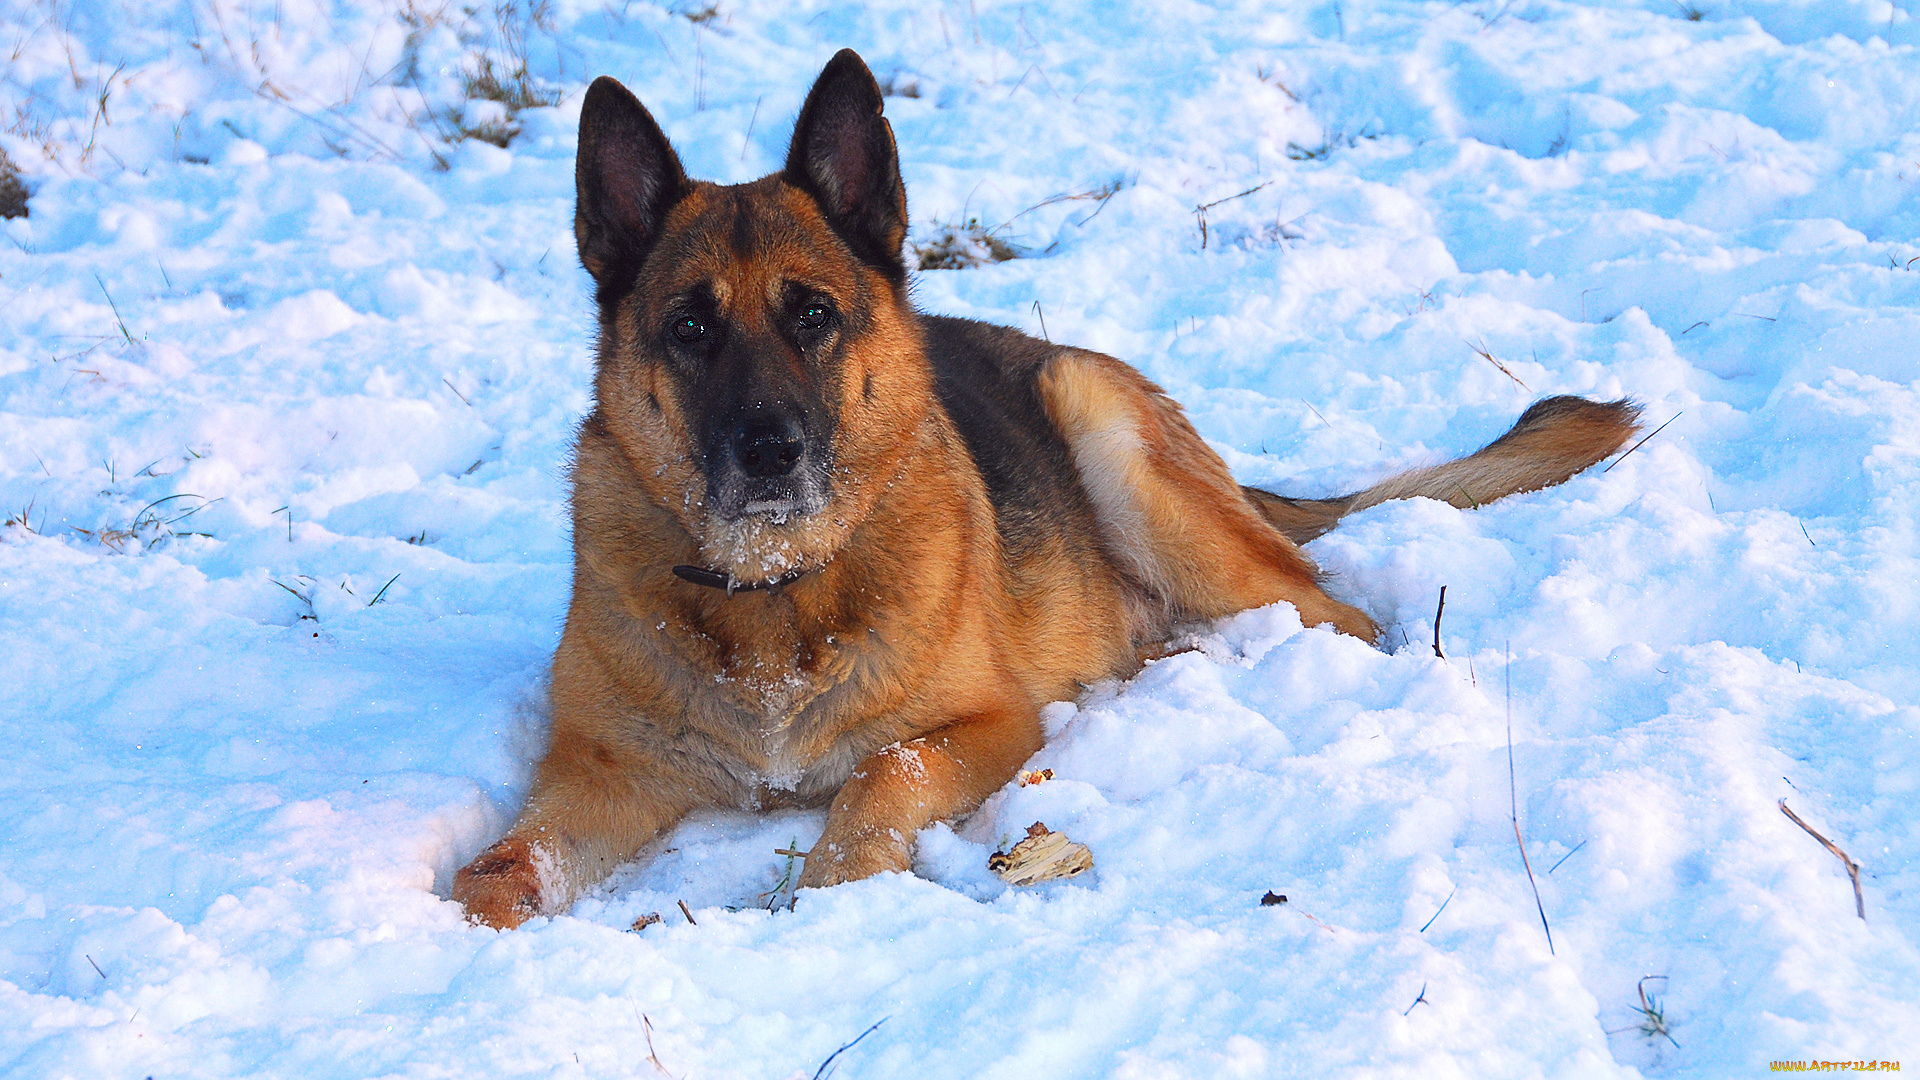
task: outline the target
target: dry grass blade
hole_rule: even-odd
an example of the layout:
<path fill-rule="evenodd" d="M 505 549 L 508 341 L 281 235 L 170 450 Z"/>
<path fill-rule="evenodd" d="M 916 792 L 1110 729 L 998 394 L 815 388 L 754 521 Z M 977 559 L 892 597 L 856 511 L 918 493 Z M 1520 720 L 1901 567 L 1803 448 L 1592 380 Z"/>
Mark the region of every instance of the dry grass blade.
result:
<path fill-rule="evenodd" d="M 780 896 L 784 892 L 789 896 L 788 910 L 792 910 L 797 902 L 796 860 L 804 860 L 805 853 L 797 849 L 797 838 L 790 840 L 788 847 L 775 849 L 775 854 L 783 856 L 785 860 L 782 876 L 770 890 L 759 895 L 767 910 L 771 911 L 777 909 Z"/>
<path fill-rule="evenodd" d="M 1209 238 L 1207 211 L 1222 204 L 1242 198 L 1255 193 L 1271 185 L 1274 181 L 1268 181 L 1229 196 L 1196 206 L 1195 212 L 1202 237 L 1202 249 L 1207 249 Z"/>
<path fill-rule="evenodd" d="M 1529 882 L 1543 926 L 1551 955 L 1556 955 L 1549 924 L 1525 847 L 1517 816 L 1517 786 L 1512 737 L 1511 708 L 1511 653 L 1509 645 L 1507 653 L 1506 686 L 1507 743 L 1510 783 L 1510 819 Z"/>
<path fill-rule="evenodd" d="M 1484 343 L 1478 344 L 1467 342 L 1471 351 L 1480 356 L 1492 365 L 1498 370 L 1530 393 L 1532 393 L 1531 388 L 1508 368 L 1504 363 L 1494 356 Z"/>
<path fill-rule="evenodd" d="M 0 520 L 0 528 L 7 528 L 18 527 L 30 533 L 39 533 L 31 524 L 31 514 L 37 502 L 37 496 L 30 498 L 27 504 L 17 513 L 7 516 L 4 520 Z M 45 523 L 45 511 L 43 511 L 42 520 L 43 528 Z"/>
<path fill-rule="evenodd" d="M 1410 1015 L 1411 1011 L 1418 1005 L 1427 1001 L 1425 996 L 1428 984 L 1423 982 L 1422 988 L 1414 1002 L 1409 1005 L 1407 1009 L 1403 1011 L 1403 1017 Z"/>
<path fill-rule="evenodd" d="M 94 276 L 114 315 L 119 328 L 125 339 L 130 346 L 135 344 L 121 314 L 118 311 L 117 306 L 100 276 L 96 272 Z"/>
<path fill-rule="evenodd" d="M 1439 597 L 1434 624 L 1433 647 L 1436 657 L 1445 661 L 1446 657 L 1441 647 L 1441 622 L 1444 610 L 1445 599 L 1447 586 L 1444 585 L 1440 587 Z"/>
<path fill-rule="evenodd" d="M 1835 844 L 1809 825 L 1789 808 L 1784 798 L 1777 803 L 1783 814 L 1804 830 L 1834 855 L 1841 860 L 1850 877 L 1856 899 L 1856 912 L 1861 921 L 1865 920 L 1863 895 L 1859 879 L 1859 865 Z"/>
<path fill-rule="evenodd" d="M 1641 1022 L 1632 1027 L 1607 1030 L 1606 1034 L 1611 1035 L 1631 1030 L 1635 1030 L 1648 1039 L 1664 1036 L 1677 1050 L 1681 1046 L 1670 1033 L 1670 1024 L 1665 1015 L 1663 1003 L 1659 997 L 1649 995 L 1645 989 L 1645 983 L 1654 980 L 1666 981 L 1667 977 L 1663 975 L 1648 975 L 1642 977 L 1637 984 L 1639 1003 L 1634 1009 L 1641 1014 Z"/>
<path fill-rule="evenodd" d="M 1607 466 L 1603 473 L 1610 472 L 1612 468 L 1655 436 L 1667 426 L 1679 418 L 1684 412 L 1676 414 L 1633 445 Z"/>
<path fill-rule="evenodd" d="M 653 1042 L 650 1019 L 646 1014 L 642 1014 L 643 1028 L 648 1049 L 648 1060 L 660 1074 L 671 1077 L 671 1073 L 658 1058 Z"/>
<path fill-rule="evenodd" d="M 388 590 L 401 574 L 398 572 L 389 579 L 369 602 L 366 606 L 371 607 L 380 602 Z"/>

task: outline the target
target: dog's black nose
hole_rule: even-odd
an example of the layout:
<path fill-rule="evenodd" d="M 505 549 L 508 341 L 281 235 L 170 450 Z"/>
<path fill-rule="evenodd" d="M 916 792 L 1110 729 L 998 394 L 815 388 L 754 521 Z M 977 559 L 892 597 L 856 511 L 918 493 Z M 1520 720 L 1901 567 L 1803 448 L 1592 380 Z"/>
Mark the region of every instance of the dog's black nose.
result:
<path fill-rule="evenodd" d="M 785 475 L 793 471 L 805 448 L 798 424 L 776 412 L 757 412 L 737 425 L 733 434 L 732 447 L 735 459 L 742 471 L 752 478 L 767 478 Z"/>

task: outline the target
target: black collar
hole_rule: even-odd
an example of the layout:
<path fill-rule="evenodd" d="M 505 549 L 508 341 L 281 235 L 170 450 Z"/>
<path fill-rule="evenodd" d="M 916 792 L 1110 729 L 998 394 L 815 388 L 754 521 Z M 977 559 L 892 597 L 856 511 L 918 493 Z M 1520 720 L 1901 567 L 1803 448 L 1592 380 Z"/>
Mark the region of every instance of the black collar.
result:
<path fill-rule="evenodd" d="M 808 573 L 807 569 L 796 570 L 769 581 L 751 582 L 741 582 L 726 573 L 695 566 L 682 564 L 672 567 L 672 573 L 684 581 L 707 587 L 725 590 L 729 596 L 737 592 L 762 591 L 776 591 Z"/>

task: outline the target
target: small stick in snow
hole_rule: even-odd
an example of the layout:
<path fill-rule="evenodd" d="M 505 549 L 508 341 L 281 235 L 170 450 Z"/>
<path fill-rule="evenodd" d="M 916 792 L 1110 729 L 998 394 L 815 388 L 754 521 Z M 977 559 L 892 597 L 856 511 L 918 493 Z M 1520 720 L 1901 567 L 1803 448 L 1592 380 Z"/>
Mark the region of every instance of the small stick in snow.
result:
<path fill-rule="evenodd" d="M 1550 876 L 1561 865 L 1581 849 L 1588 841 L 1583 839 L 1556 862 L 1547 872 Z"/>
<path fill-rule="evenodd" d="M 1637 442 L 1618 458 L 1603 470 L 1603 475 L 1625 458 L 1638 449 L 1684 413 L 1675 413 L 1675 415 Z"/>
<path fill-rule="evenodd" d="M 473 403 L 453 385 L 448 378 L 443 376 L 443 381 L 455 395 L 471 408 Z"/>
<path fill-rule="evenodd" d="M 1434 624 L 1434 632 L 1433 649 L 1437 657 L 1445 661 L 1446 657 L 1441 646 L 1441 621 L 1444 610 L 1445 597 L 1447 586 L 1440 586 L 1439 599 Z"/>
<path fill-rule="evenodd" d="M 1856 898 L 1856 912 L 1861 921 L 1865 920 L 1863 895 L 1859 880 L 1859 865 L 1831 841 L 1810 826 L 1790 809 L 1783 797 L 1778 804 L 1782 812 L 1838 858 L 1839 858 L 1848 871 Z"/>
<path fill-rule="evenodd" d="M 798 858 L 803 859 L 807 857 L 807 852 L 791 848 L 775 848 L 773 854 L 794 858 Z"/>
<path fill-rule="evenodd" d="M 1422 933 L 1433 924 L 1448 905 L 1457 891 L 1457 885 L 1449 893 L 1434 915 L 1422 926 L 1418 932 Z"/>
<path fill-rule="evenodd" d="M 1517 798 L 1511 726 L 1511 653 L 1509 644 L 1508 648 L 1506 681 L 1507 709 L 1507 736 L 1510 778 L 1510 817 L 1516 840 L 1543 925 L 1551 955 L 1557 955 L 1551 936 L 1551 931 L 1538 890 L 1537 883 L 1532 871 L 1517 818 Z"/>
<path fill-rule="evenodd" d="M 676 902 L 683 914 L 691 925 L 698 925 L 684 899 Z"/>
<path fill-rule="evenodd" d="M 95 971 L 103 980 L 107 978 L 100 967 L 89 954 L 83 954 Z"/>
<path fill-rule="evenodd" d="M 1423 982 L 1423 985 L 1418 997 L 1403 1013 L 1403 1017 L 1409 1015 L 1414 1007 L 1421 1003 L 1426 1002 L 1425 994 L 1427 989 L 1427 984 Z"/>
<path fill-rule="evenodd" d="M 883 1017 L 848 1043 L 844 1044 L 825 1059 L 811 1080 L 820 1080 L 829 1075 L 828 1068 L 834 1060 L 847 1050 L 856 1045 L 889 1019 L 891 1017 Z"/>

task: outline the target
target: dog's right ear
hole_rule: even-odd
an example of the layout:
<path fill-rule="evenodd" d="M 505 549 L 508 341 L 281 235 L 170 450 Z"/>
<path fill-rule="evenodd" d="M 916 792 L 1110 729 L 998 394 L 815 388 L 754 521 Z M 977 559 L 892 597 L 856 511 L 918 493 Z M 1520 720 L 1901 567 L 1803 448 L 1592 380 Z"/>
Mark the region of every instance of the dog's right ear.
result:
<path fill-rule="evenodd" d="M 576 161 L 577 200 L 574 227 L 581 263 L 603 288 L 612 280 L 633 275 L 657 239 L 668 211 L 688 191 L 688 181 L 680 160 L 656 122 L 632 93 L 612 77 L 601 76 L 590 85 L 583 104 Z"/>

